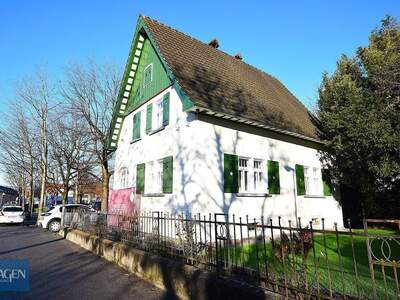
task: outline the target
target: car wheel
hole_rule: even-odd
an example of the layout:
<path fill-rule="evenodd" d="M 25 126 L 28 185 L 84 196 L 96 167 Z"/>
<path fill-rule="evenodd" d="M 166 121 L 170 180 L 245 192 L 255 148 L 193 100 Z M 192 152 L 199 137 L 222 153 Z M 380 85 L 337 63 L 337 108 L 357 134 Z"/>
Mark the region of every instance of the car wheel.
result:
<path fill-rule="evenodd" d="M 49 231 L 54 232 L 58 232 L 61 228 L 61 222 L 58 220 L 53 220 L 49 223 L 48 227 Z"/>

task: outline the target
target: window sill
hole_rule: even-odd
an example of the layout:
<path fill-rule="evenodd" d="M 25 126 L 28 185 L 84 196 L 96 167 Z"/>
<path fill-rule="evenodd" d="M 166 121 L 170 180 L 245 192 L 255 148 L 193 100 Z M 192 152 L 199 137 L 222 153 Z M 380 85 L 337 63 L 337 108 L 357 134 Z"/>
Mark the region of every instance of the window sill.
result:
<path fill-rule="evenodd" d="M 148 133 L 148 135 L 152 135 L 165 129 L 165 126 L 163 126 L 159 127 L 159 128 L 152 131 Z"/>
<path fill-rule="evenodd" d="M 272 197 L 272 195 L 265 193 L 237 193 L 236 196 L 239 197 Z"/>
<path fill-rule="evenodd" d="M 130 142 L 130 144 L 136 143 L 137 142 L 141 140 L 141 138 L 137 138 L 139 139 L 135 139 Z"/>
<path fill-rule="evenodd" d="M 322 195 L 304 195 L 304 198 L 326 198 L 326 196 Z"/>
<path fill-rule="evenodd" d="M 143 196 L 141 197 L 162 197 L 166 195 L 162 193 L 146 193 L 141 195 Z"/>

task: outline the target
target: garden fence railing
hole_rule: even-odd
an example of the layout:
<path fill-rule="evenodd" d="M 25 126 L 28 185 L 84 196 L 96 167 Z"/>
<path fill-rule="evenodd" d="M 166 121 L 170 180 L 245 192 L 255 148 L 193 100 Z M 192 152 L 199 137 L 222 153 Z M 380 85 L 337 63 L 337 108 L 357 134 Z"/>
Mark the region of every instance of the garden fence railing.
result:
<path fill-rule="evenodd" d="M 279 219 L 274 221 L 263 217 L 257 219 L 224 214 L 192 215 L 175 215 L 159 212 L 145 212 L 132 216 L 117 214 L 103 214 L 78 211 L 64 215 L 64 225 L 95 234 L 100 237 L 124 243 L 139 249 L 167 257 L 256 284 L 266 289 L 281 293 L 287 297 L 295 297 L 299 299 L 399 299 L 400 237 L 397 227 L 390 229 L 381 229 L 371 228 L 370 224 L 383 224 L 381 220 L 364 220 L 364 229 L 353 229 L 349 220 L 345 228 L 338 228 L 337 223 L 327 225 L 324 219 L 320 219 L 320 225 L 313 222 L 304 223 L 300 218 L 296 221 Z M 398 222 L 392 220 L 390 224 Z"/>

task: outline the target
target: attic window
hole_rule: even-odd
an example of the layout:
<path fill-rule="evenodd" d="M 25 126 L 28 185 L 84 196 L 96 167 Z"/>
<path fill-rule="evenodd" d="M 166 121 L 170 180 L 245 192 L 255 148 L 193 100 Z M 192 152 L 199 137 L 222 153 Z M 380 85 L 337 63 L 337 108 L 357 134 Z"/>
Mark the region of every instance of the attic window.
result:
<path fill-rule="evenodd" d="M 153 64 L 151 63 L 144 69 L 143 86 L 144 87 L 145 87 L 152 82 L 153 72 Z"/>

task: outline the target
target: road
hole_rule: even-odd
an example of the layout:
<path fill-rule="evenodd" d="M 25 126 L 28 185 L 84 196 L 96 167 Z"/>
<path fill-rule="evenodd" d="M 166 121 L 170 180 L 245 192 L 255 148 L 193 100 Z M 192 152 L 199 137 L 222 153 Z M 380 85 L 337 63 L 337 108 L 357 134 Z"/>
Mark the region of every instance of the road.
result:
<path fill-rule="evenodd" d="M 0 230 L 0 259 L 29 259 L 30 267 L 30 279 L 31 291 L 26 293 L 12 293 L 0 292 L 0 299 L 80 299 L 138 299 L 142 300 L 153 299 L 175 299 L 175 297 L 159 289 L 131 274 L 87 251 L 55 234 L 50 233 L 42 229 L 25 226 L 9 226 L 1 225 Z"/>

